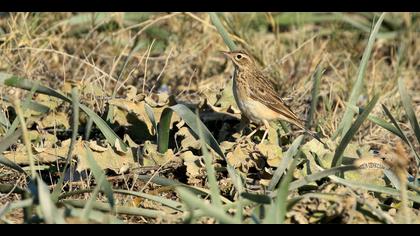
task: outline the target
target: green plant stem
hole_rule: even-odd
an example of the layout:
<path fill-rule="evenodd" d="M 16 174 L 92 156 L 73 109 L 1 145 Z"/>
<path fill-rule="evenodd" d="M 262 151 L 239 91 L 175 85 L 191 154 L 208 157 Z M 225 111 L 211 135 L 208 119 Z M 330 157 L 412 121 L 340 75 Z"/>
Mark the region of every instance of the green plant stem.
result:
<path fill-rule="evenodd" d="M 36 179 L 36 174 L 34 157 L 32 152 L 32 148 L 27 127 L 26 128 L 26 123 L 21 107 L 20 99 L 16 96 L 12 101 L 13 104 L 21 125 L 22 131 L 22 135 L 23 139 L 26 149 L 29 161 L 31 171 L 31 175 L 32 179 Z"/>

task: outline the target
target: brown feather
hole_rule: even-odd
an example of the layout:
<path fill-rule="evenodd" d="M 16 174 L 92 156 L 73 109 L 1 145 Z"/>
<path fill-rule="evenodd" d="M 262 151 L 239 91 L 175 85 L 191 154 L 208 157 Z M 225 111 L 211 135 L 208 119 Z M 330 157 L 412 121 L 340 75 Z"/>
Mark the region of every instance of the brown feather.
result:
<path fill-rule="evenodd" d="M 260 102 L 272 110 L 276 112 L 285 117 L 287 121 L 291 122 L 297 126 L 302 129 L 304 129 L 303 120 L 298 117 L 286 104 L 281 97 L 278 96 L 274 89 L 272 84 L 269 83 L 267 78 L 259 72 L 254 72 L 254 76 L 252 77 L 256 80 L 252 82 L 257 83 L 262 86 L 249 86 L 250 93 L 250 97 L 255 100 Z"/>

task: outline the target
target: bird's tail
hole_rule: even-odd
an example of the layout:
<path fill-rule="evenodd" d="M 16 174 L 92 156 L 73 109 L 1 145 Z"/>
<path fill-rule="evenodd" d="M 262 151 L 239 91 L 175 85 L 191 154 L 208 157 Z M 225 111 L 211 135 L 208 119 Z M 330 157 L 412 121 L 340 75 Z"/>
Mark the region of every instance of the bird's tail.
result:
<path fill-rule="evenodd" d="M 321 140 L 321 138 L 317 132 L 312 131 L 305 128 L 304 124 L 304 120 L 299 120 L 299 122 L 293 122 L 294 126 L 295 125 L 303 131 L 307 133 L 324 145 L 326 147 L 327 147 L 326 143 Z"/>
<path fill-rule="evenodd" d="M 317 132 L 316 134 L 316 132 L 305 129 L 303 129 L 306 133 L 310 134 L 310 135 L 321 143 L 325 146 L 327 146 L 326 143 L 321 140 L 321 138 Z"/>

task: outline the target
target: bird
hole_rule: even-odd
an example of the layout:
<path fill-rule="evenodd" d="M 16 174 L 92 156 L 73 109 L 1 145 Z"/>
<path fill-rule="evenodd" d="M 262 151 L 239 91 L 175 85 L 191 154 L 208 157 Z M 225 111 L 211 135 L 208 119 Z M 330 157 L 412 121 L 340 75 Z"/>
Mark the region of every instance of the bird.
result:
<path fill-rule="evenodd" d="M 264 127 L 265 131 L 261 141 L 262 144 L 267 137 L 270 126 L 270 122 L 280 120 L 288 122 L 311 135 L 323 144 L 317 134 L 306 129 L 304 125 L 305 120 L 299 118 L 276 92 L 272 81 L 262 73 L 254 59 L 244 50 L 236 50 L 234 51 L 219 51 L 222 53 L 233 62 L 235 69 L 235 73 L 233 77 L 233 94 L 238 107 L 242 114 L 243 115 L 258 126 L 255 130 L 245 137 L 250 138 L 260 129 Z"/>

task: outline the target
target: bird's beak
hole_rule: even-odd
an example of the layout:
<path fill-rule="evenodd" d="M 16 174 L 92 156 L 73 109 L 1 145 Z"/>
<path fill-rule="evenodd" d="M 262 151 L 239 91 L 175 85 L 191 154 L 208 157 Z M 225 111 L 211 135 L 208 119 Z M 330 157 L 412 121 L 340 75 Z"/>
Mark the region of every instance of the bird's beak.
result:
<path fill-rule="evenodd" d="M 230 57 L 231 55 L 231 53 L 227 51 L 221 51 L 219 52 L 225 55 L 225 56 Z"/>

